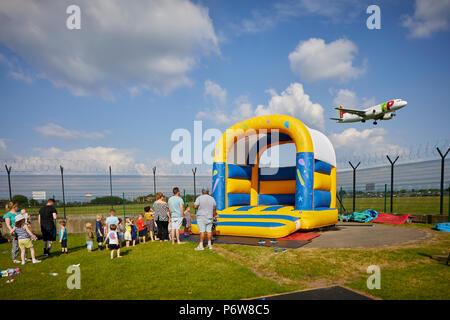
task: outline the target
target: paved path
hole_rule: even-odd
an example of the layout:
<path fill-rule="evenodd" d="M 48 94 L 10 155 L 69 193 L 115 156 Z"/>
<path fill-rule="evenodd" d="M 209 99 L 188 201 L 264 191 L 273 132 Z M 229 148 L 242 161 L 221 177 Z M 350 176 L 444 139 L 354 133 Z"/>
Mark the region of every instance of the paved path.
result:
<path fill-rule="evenodd" d="M 371 248 L 391 246 L 410 244 L 419 241 L 430 239 L 434 236 L 431 231 L 415 228 L 411 228 L 399 226 L 394 226 L 379 224 L 366 224 L 347 222 L 339 222 L 336 226 L 330 230 L 320 232 L 321 236 L 314 239 L 302 248 Z"/>

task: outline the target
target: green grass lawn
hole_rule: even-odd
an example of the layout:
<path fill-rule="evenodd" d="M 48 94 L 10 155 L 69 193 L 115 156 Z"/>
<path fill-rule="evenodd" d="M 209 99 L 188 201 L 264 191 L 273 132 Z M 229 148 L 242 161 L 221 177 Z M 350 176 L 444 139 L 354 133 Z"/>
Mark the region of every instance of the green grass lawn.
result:
<path fill-rule="evenodd" d="M 59 244 L 55 244 L 52 251 L 57 254 L 48 258 L 42 258 L 43 262 L 39 264 L 27 263 L 22 269 L 22 274 L 15 277 L 16 281 L 10 284 L 6 283 L 7 278 L 0 279 L 0 298 L 5 299 L 239 299 L 331 285 L 344 285 L 376 297 L 386 299 L 450 299 L 450 267 L 430 258 L 431 255 L 448 255 L 450 248 L 450 233 L 433 231 L 434 239 L 405 246 L 370 249 L 290 249 L 286 252 L 275 254 L 273 248 L 235 245 L 215 245 L 215 250 L 198 252 L 193 250 L 197 243 L 188 242 L 182 246 L 158 242 L 143 244 L 121 250 L 124 258 L 110 260 L 109 251 L 87 252 L 83 235 L 69 235 L 69 255 L 58 254 Z M 67 277 L 66 268 L 73 264 L 81 264 L 81 290 L 69 290 L 66 286 Z M 374 264 L 381 268 L 381 290 L 366 288 L 367 267 Z M 10 262 L 10 244 L 4 242 L 0 247 L 0 269 L 16 266 Z M 431 228 L 431 225 L 403 225 L 394 228 Z M 37 241 L 36 246 L 38 254 L 42 253 L 42 241 Z M 55 272 L 59 276 L 51 276 Z"/>

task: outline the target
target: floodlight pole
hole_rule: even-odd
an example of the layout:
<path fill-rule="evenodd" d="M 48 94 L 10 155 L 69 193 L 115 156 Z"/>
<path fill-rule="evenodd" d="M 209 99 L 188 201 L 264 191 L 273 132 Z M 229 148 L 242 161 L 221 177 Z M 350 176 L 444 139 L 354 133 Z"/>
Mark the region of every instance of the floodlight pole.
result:
<path fill-rule="evenodd" d="M 156 201 L 156 166 L 152 168 L 153 174 L 154 190 L 154 196 Z"/>
<path fill-rule="evenodd" d="M 449 147 L 444 155 L 443 155 L 440 149 L 438 147 L 436 148 L 441 158 L 441 172 L 440 191 L 440 214 L 443 215 L 443 203 L 444 185 L 444 172 L 445 162 L 445 158 L 450 150 L 450 148 Z"/>
<path fill-rule="evenodd" d="M 391 191 L 390 208 L 390 213 L 393 213 L 393 197 L 394 179 L 394 166 L 399 157 L 398 155 L 394 161 L 393 162 L 387 154 L 386 156 L 389 161 L 391 165 Z"/>
<path fill-rule="evenodd" d="M 360 164 L 360 161 L 356 166 L 356 167 L 349 161 L 350 166 L 353 168 L 353 212 L 355 212 L 355 204 L 356 192 L 355 194 L 356 186 L 356 170 Z"/>
<path fill-rule="evenodd" d="M 111 207 L 113 210 L 113 200 L 112 185 L 112 173 L 111 166 L 109 166 L 109 171 L 110 185 L 110 189 L 111 203 Z"/>
<path fill-rule="evenodd" d="M 66 210 L 65 195 L 64 182 L 64 178 L 63 173 L 64 169 L 61 165 L 60 167 L 61 174 L 62 186 L 63 203 L 64 217 L 65 220 L 66 218 Z"/>
<path fill-rule="evenodd" d="M 11 165 L 8 169 L 8 167 L 5 163 L 5 167 L 7 172 L 8 178 L 9 194 L 9 201 L 12 201 L 12 197 L 11 184 L 10 177 L 11 169 Z"/>
<path fill-rule="evenodd" d="M 195 202 L 196 194 L 196 177 L 197 167 L 193 168 L 195 169 L 192 169 L 193 174 L 194 190 L 194 200 Z"/>

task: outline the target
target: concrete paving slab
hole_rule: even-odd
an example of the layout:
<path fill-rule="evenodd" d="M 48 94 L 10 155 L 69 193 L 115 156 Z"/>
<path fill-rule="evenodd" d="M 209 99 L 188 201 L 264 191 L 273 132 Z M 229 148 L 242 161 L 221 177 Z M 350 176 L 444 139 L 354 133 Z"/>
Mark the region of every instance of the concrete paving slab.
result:
<path fill-rule="evenodd" d="M 409 244 L 420 241 L 427 240 L 433 238 L 432 232 L 427 230 L 415 228 L 378 224 L 367 224 L 346 222 L 340 223 L 326 231 L 320 231 L 320 237 L 316 238 L 310 243 L 302 248 L 372 248 L 392 246 Z"/>

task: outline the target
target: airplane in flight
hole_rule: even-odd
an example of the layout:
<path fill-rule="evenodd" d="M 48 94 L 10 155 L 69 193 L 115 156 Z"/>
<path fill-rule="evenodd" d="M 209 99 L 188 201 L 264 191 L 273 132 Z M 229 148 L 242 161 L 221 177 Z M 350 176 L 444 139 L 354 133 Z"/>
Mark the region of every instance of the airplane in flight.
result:
<path fill-rule="evenodd" d="M 361 122 L 363 123 L 367 120 L 374 120 L 372 124 L 376 125 L 378 120 L 388 120 L 392 119 L 396 115 L 395 111 L 399 110 L 407 105 L 407 101 L 400 99 L 395 99 L 365 109 L 363 110 L 347 109 L 340 106 L 334 109 L 339 110 L 339 118 L 329 118 L 332 120 L 336 120 L 337 123 L 344 123 Z"/>

